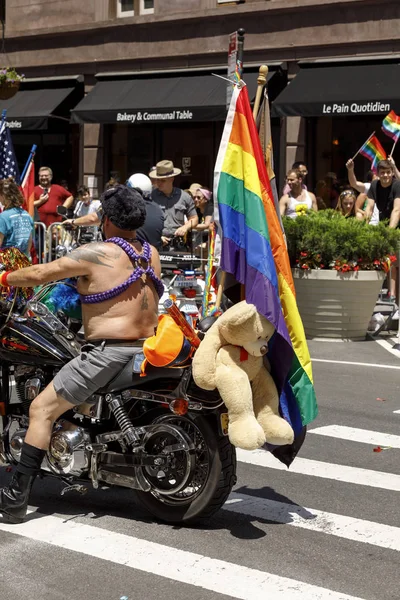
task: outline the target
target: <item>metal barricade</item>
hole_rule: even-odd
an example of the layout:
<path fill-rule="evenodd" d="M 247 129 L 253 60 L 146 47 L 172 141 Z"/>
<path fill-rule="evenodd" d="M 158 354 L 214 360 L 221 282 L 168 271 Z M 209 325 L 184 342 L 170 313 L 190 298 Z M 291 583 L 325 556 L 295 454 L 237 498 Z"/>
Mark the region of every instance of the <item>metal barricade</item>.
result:
<path fill-rule="evenodd" d="M 41 222 L 34 222 L 34 241 L 36 253 L 39 263 L 42 263 L 46 262 L 47 254 L 47 233 L 45 224 Z"/>

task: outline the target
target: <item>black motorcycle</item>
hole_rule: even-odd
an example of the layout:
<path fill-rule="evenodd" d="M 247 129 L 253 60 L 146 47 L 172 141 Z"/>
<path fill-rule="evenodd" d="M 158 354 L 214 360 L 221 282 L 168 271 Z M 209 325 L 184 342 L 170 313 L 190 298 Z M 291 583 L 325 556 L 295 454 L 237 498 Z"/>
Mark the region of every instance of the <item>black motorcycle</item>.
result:
<path fill-rule="evenodd" d="M 207 392 L 197 387 L 193 381 L 190 363 L 181 368 L 147 368 L 147 377 L 139 377 L 143 355 L 139 354 L 104 388 L 98 391 L 91 401 L 66 413 L 55 423 L 48 452 L 42 464 L 41 476 L 54 476 L 66 484 L 61 494 L 74 490 L 84 494 L 90 484 L 95 488 L 106 485 L 130 488 L 137 503 L 158 519 L 171 523 L 187 524 L 212 515 L 224 504 L 236 480 L 236 454 L 227 436 L 227 412 L 217 392 Z M 3 428 L 0 438 L 0 463 L 13 466 L 18 463 L 29 420 L 29 405 L 63 365 L 80 352 L 80 342 L 60 314 L 55 315 L 42 303 L 33 299 L 17 314 L 4 304 L 0 308 L 0 412 Z M 10 402 L 14 384 L 17 402 Z"/>

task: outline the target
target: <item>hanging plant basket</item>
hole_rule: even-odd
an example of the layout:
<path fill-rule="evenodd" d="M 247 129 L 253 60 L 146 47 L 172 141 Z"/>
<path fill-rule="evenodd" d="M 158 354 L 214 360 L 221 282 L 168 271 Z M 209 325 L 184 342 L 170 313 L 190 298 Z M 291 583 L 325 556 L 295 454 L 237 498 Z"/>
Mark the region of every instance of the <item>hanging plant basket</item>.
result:
<path fill-rule="evenodd" d="M 7 100 L 13 97 L 18 91 L 20 86 L 20 82 L 18 81 L 14 82 L 4 81 L 5 82 L 0 82 L 0 100 Z"/>
<path fill-rule="evenodd" d="M 0 67 L 0 100 L 6 100 L 12 98 L 18 91 L 20 86 L 20 82 L 26 77 L 22 74 L 20 74 L 12 67 Z"/>

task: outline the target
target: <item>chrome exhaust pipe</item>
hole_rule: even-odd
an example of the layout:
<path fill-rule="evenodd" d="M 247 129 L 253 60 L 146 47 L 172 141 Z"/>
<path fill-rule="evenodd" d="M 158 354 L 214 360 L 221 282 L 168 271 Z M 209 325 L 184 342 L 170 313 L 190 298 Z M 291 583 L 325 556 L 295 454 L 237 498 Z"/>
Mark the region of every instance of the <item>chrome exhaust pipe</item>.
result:
<path fill-rule="evenodd" d="M 4 442 L 2 438 L 0 436 L 0 466 L 8 466 L 9 464 L 9 462 L 7 458 L 5 453 Z"/>

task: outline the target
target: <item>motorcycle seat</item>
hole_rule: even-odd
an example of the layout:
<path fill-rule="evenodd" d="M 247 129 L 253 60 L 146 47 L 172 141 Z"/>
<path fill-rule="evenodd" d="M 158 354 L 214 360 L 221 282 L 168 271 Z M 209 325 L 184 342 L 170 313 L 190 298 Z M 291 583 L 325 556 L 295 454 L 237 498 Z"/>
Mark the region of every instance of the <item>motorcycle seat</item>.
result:
<path fill-rule="evenodd" d="M 135 358 L 132 358 L 125 366 L 120 373 L 105 386 L 99 389 L 96 393 L 101 394 L 115 393 L 133 387 L 140 387 L 150 382 L 163 379 L 174 379 L 178 380 L 182 377 L 183 369 L 177 368 L 157 368 L 150 365 L 146 367 L 146 377 L 140 377 L 140 373 L 136 372 L 137 368 L 136 364 L 134 372 Z"/>

